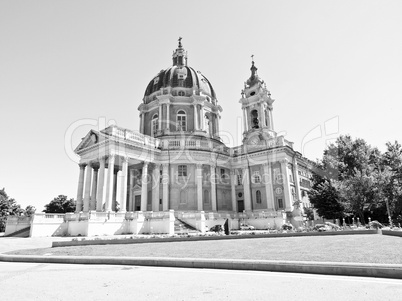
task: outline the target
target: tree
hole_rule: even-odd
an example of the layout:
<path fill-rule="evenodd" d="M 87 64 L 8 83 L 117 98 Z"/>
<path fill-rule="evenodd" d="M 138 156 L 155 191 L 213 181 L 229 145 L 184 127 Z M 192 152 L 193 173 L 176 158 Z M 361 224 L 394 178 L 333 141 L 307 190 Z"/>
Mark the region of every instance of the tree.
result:
<path fill-rule="evenodd" d="M 10 215 L 17 215 L 17 216 L 21 215 L 24 211 L 16 202 L 13 198 L 9 198 L 9 197 L 5 191 L 5 188 L 4 188 L 0 190 L 0 232 L 4 232 L 6 224 L 7 218 Z"/>
<path fill-rule="evenodd" d="M 317 211 L 318 215 L 327 219 L 331 219 L 342 218 L 344 215 L 345 207 L 341 200 L 341 199 L 337 190 L 334 186 L 333 183 L 334 180 L 326 178 L 321 175 L 314 173 L 312 179 L 312 186 L 308 194 L 310 202 Z"/>
<path fill-rule="evenodd" d="M 380 195 L 377 184 L 379 177 L 375 167 L 381 163 L 381 155 L 377 148 L 373 148 L 364 139 L 352 139 L 349 135 L 341 136 L 324 151 L 323 160 L 319 163 L 320 171 L 313 180 L 313 188 L 309 194 L 311 202 L 317 210 L 318 214 L 326 218 L 339 218 L 343 216 L 353 214 L 359 216 L 363 222 L 365 210 L 376 207 L 378 204 Z"/>
<path fill-rule="evenodd" d="M 24 213 L 24 215 L 28 217 L 29 217 L 35 214 L 36 208 L 34 206 L 30 205 L 29 205 L 25 208 Z"/>
<path fill-rule="evenodd" d="M 74 212 L 76 208 L 76 202 L 72 198 L 67 200 L 67 196 L 63 195 L 59 195 L 59 196 L 53 199 L 50 203 L 45 205 L 45 210 L 43 210 L 43 212 L 50 213 L 61 213 Z"/>

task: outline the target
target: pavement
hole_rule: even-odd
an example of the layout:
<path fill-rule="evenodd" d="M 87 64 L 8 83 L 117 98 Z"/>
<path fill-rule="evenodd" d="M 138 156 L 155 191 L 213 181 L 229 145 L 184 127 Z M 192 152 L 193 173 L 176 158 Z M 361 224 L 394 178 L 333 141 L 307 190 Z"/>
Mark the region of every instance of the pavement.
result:
<path fill-rule="evenodd" d="M 0 261 L 7 262 L 46 263 L 109 265 L 152 266 L 162 267 L 218 269 L 282 272 L 301 273 L 334 275 L 387 278 L 402 279 L 402 264 L 397 264 L 393 265 L 387 264 L 340 263 L 331 262 L 278 261 L 260 260 L 208 259 L 184 258 L 146 258 L 95 256 L 47 256 L 15 255 L 1 254 L 7 252 L 24 249 L 51 248 L 53 241 L 71 241 L 72 238 L 58 237 L 24 238 L 4 237 L 0 237 L 0 257 Z"/>

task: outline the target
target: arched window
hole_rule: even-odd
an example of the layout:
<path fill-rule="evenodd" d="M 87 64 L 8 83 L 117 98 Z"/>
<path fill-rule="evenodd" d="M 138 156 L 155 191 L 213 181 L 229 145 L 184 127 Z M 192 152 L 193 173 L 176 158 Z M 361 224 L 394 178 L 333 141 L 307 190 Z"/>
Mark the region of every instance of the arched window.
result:
<path fill-rule="evenodd" d="M 257 190 L 256 193 L 256 203 L 261 204 L 261 194 L 260 190 Z"/>
<path fill-rule="evenodd" d="M 178 96 L 185 96 L 185 92 L 181 90 L 178 92 Z"/>
<path fill-rule="evenodd" d="M 152 134 L 155 135 L 157 133 L 158 129 L 158 114 L 154 114 L 152 118 Z"/>
<path fill-rule="evenodd" d="M 182 110 L 181 110 L 177 113 L 176 126 L 177 124 L 176 129 L 178 131 L 186 131 L 187 129 L 186 117 L 186 113 Z"/>
<path fill-rule="evenodd" d="M 257 110 L 252 110 L 251 113 L 251 118 L 252 128 L 257 128 L 255 129 L 259 128 L 259 121 L 258 114 Z"/>

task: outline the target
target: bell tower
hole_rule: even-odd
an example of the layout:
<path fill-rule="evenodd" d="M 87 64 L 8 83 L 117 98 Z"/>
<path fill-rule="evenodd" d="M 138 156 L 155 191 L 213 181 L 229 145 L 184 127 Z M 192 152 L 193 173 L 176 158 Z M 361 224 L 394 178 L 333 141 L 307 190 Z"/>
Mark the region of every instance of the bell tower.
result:
<path fill-rule="evenodd" d="M 242 97 L 239 102 L 242 104 L 244 128 L 243 137 L 243 144 L 255 144 L 264 143 L 264 141 L 277 136 L 274 130 L 272 112 L 274 99 L 271 98 L 271 94 L 267 89 L 265 82 L 258 77 L 257 72 L 258 69 L 255 65 L 254 59 L 252 55 L 251 75 L 244 85 L 244 90 L 241 91 Z"/>

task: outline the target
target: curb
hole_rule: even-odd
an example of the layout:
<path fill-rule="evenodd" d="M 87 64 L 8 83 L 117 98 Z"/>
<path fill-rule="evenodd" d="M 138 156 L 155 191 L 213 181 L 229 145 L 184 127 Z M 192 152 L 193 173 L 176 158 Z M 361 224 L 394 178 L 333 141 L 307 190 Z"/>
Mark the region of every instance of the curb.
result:
<path fill-rule="evenodd" d="M 237 260 L 230 259 L 202 259 L 180 258 L 145 258 L 121 257 L 117 258 L 102 256 L 55 256 L 13 255 L 0 254 L 0 261 L 9 262 L 51 263 L 72 264 L 95 264 L 118 265 L 153 266 L 163 267 L 194 268 L 242 270 L 282 272 L 303 273 L 350 276 L 387 278 L 402 279 L 402 264 L 395 265 L 381 264 L 353 263 L 310 262 L 302 261 Z"/>
<path fill-rule="evenodd" d="M 228 236 L 224 235 L 220 236 L 204 236 L 182 237 L 153 238 L 145 238 L 133 239 L 129 238 L 109 239 L 96 239 L 69 241 L 58 241 L 52 242 L 52 247 L 82 246 L 87 245 L 96 245 L 119 244 L 131 244 L 152 243 L 175 242 L 198 241 L 223 240 L 244 239 L 273 238 L 297 237 L 316 236 L 324 236 L 347 235 L 370 235 L 380 233 L 376 230 L 353 230 L 351 231 L 325 232 L 314 232 L 288 233 L 272 234 L 240 235 L 235 236 L 233 235 Z"/>

